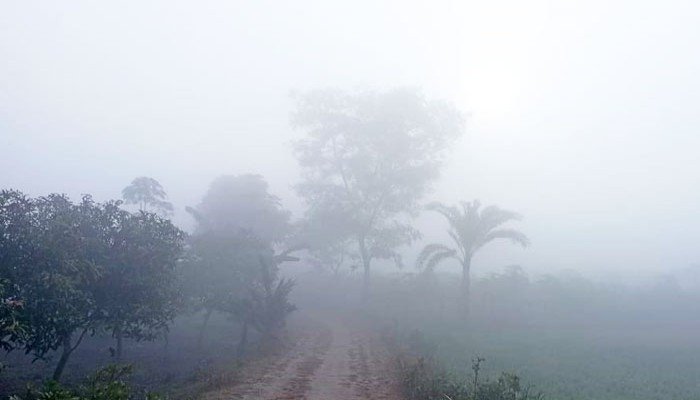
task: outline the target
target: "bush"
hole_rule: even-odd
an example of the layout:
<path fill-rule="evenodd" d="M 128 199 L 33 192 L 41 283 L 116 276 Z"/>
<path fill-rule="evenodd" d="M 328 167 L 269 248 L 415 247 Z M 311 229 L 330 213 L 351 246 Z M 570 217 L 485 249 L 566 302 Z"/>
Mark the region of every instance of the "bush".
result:
<path fill-rule="evenodd" d="M 399 363 L 399 371 L 401 375 L 401 383 L 405 396 L 410 400 L 540 400 L 544 398 L 541 393 L 532 393 L 529 387 L 521 387 L 519 376 L 505 372 L 495 381 L 478 382 L 478 375 L 475 374 L 473 383 L 468 383 L 464 380 L 450 374 L 439 367 L 423 358 L 419 358 L 411 361 L 404 359 Z M 484 359 L 478 359 L 476 366 Z"/>
<path fill-rule="evenodd" d="M 29 387 L 23 396 L 17 395 L 10 397 L 10 400 L 142 400 L 160 400 L 160 396 L 150 392 L 142 393 L 135 392 L 125 379 L 132 373 L 132 365 L 111 365 L 99 370 L 87 379 L 85 384 L 75 389 L 66 388 L 57 382 L 52 380 L 45 383 L 41 389 L 36 389 Z"/>
<path fill-rule="evenodd" d="M 509 373 L 503 373 L 494 381 L 480 381 L 479 374 L 484 358 L 476 357 L 472 362 L 472 378 L 468 379 L 452 374 L 444 369 L 433 359 L 432 354 L 434 349 L 417 330 L 413 332 L 394 348 L 398 356 L 398 368 L 402 388 L 407 399 L 412 400 L 542 400 L 544 395 L 538 393 L 533 393 L 529 387 L 522 387 L 520 379 L 517 375 Z"/>

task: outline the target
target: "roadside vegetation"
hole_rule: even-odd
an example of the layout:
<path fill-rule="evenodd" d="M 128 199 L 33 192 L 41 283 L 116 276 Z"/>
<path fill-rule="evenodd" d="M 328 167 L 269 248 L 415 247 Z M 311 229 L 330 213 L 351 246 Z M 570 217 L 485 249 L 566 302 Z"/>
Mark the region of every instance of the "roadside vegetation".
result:
<path fill-rule="evenodd" d="M 177 211 L 163 186 L 151 177 L 138 177 L 122 190 L 122 200 L 97 201 L 88 194 L 77 200 L 58 193 L 34 197 L 17 190 L 0 190 L 0 349 L 5 351 L 0 372 L 0 398 L 57 400 L 70 399 L 118 400 L 165 397 L 190 398 L 230 382 L 245 361 L 285 347 L 287 321 L 298 309 L 323 315 L 351 314 L 371 320 L 386 330 L 402 389 L 408 400 L 532 400 L 546 398 L 561 400 L 666 400 L 698 398 L 700 363 L 696 334 L 700 325 L 700 282 L 661 279 L 646 287 L 596 284 L 573 273 L 532 277 L 515 264 L 491 275 L 481 269 L 478 256 L 483 248 L 501 239 L 526 248 L 531 242 L 518 226 L 519 213 L 492 204 L 483 208 L 478 200 L 462 201 L 451 207 L 430 197 L 451 147 L 464 132 L 464 118 L 451 104 L 426 98 L 419 90 L 396 89 L 379 92 L 314 91 L 296 96 L 292 123 L 302 136 L 292 147 L 301 168 L 301 180 L 294 185 L 305 211 L 295 218 L 260 175 L 250 173 L 219 176 L 212 181 L 197 203 L 182 208 L 193 224 L 187 233 L 169 219 Z M 448 241 L 430 243 L 416 227 L 415 218 L 423 212 L 445 225 Z"/>

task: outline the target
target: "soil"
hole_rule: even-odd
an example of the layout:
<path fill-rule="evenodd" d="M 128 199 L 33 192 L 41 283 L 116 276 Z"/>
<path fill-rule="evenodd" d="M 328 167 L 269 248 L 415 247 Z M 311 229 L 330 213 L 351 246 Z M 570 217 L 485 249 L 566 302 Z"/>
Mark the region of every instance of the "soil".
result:
<path fill-rule="evenodd" d="M 294 339 L 286 351 L 278 357 L 251 362 L 240 373 L 234 383 L 223 388 L 205 394 L 201 397 L 208 400 L 223 399 L 278 400 L 350 400 L 355 399 L 378 400 L 402 400 L 390 356 L 383 344 L 379 334 L 374 330 L 361 323 L 344 320 L 329 321 L 325 318 L 323 323 L 306 323 L 302 329 L 298 329 L 293 334 Z"/>

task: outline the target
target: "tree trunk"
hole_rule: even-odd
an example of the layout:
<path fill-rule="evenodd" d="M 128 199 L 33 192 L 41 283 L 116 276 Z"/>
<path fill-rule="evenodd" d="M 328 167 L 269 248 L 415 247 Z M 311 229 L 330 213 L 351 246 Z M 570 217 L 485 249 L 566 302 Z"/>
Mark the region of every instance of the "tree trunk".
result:
<path fill-rule="evenodd" d="M 197 342 L 197 346 L 200 350 L 201 349 L 206 329 L 210 318 L 213 311 L 213 309 L 206 309 L 206 312 L 203 323 L 200 329 Z"/>
<path fill-rule="evenodd" d="M 121 362 L 123 351 L 123 332 L 121 327 L 117 327 L 115 330 L 115 335 L 117 344 L 116 351 L 116 356 L 115 358 L 117 363 Z"/>
<path fill-rule="evenodd" d="M 461 290 L 462 302 L 464 308 L 465 316 L 468 316 L 470 312 L 470 301 L 471 303 L 470 294 L 470 285 L 471 279 L 470 275 L 471 259 L 472 258 L 468 257 L 464 260 L 462 267 L 463 270 L 462 273 Z"/>
<path fill-rule="evenodd" d="M 62 339 L 62 353 L 57 365 L 54 371 L 52 379 L 55 381 L 59 381 L 62 375 L 65 368 L 67 362 L 74 348 L 72 346 L 72 339 L 71 341 L 72 334 L 69 334 Z"/>
<path fill-rule="evenodd" d="M 371 259 L 367 250 L 364 237 L 358 237 L 358 244 L 363 265 L 363 290 L 362 299 L 363 303 L 367 302 L 369 298 L 370 286 L 370 263 Z"/>
<path fill-rule="evenodd" d="M 248 323 L 249 322 L 245 321 L 242 328 L 241 338 L 238 345 L 237 353 L 238 357 L 243 357 L 247 345 L 248 327 Z"/>
<path fill-rule="evenodd" d="M 164 333 L 164 347 L 163 347 L 165 355 L 167 356 L 169 352 L 169 331 L 167 328 Z"/>
<path fill-rule="evenodd" d="M 370 265 L 369 260 L 363 260 L 363 300 L 365 301 L 369 300 L 370 292 Z"/>

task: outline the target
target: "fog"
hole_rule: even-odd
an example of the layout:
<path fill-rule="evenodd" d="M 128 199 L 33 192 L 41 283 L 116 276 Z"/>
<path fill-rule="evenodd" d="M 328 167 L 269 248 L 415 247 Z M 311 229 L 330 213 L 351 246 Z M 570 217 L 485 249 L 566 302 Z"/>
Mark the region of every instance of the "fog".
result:
<path fill-rule="evenodd" d="M 301 207 L 290 186 L 299 174 L 288 144 L 296 136 L 289 126 L 290 92 L 327 87 L 357 89 L 417 86 L 433 97 L 450 99 L 469 115 L 467 136 L 456 145 L 433 197 L 445 201 L 477 197 L 486 202 L 518 209 L 526 218 L 521 226 L 534 240 L 527 252 L 498 245 L 481 254 L 479 272 L 517 262 L 536 272 L 573 268 L 596 277 L 619 274 L 619 278 L 650 276 L 686 267 L 698 259 L 696 240 L 700 227 L 695 207 L 699 194 L 697 114 L 698 95 L 698 8 L 691 2 L 514 2 L 293 2 L 187 2 L 155 1 L 109 4 L 79 1 L 67 3 L 45 2 L 5 2 L 0 17 L 0 125 L 2 185 L 35 194 L 59 191 L 74 195 L 90 192 L 101 199 L 114 198 L 134 176 L 154 176 L 166 187 L 177 209 L 176 221 L 185 226 L 192 225 L 183 208 L 196 202 L 210 181 L 221 174 L 254 172 L 264 175 L 288 208 L 299 214 Z"/>
<path fill-rule="evenodd" d="M 53 227 L 45 209 L 68 207 L 62 198 L 40 199 L 50 193 L 65 193 L 78 209 L 113 218 L 127 227 L 159 225 L 162 235 L 131 232 L 135 243 L 163 240 L 165 264 L 185 270 L 174 288 L 197 300 L 194 306 L 168 300 L 145 331 L 134 333 L 112 320 L 67 331 L 62 340 L 35 350 L 36 343 L 4 330 L 12 312 L 33 307 L 20 286 L 33 287 L 16 265 L 32 269 L 34 258 L 9 257 L 11 245 L 0 242 L 0 289 L 0 350 L 22 349 L 42 360 L 35 364 L 17 351 L 0 360 L 0 398 L 28 381 L 38 382 L 50 373 L 61 350 L 89 335 L 68 366 L 69 383 L 112 360 L 121 361 L 122 334 L 138 372 L 139 388 L 164 390 L 175 398 L 188 398 L 245 378 L 248 358 L 264 354 L 269 332 L 278 332 L 291 312 L 288 340 L 296 353 L 279 364 L 311 363 L 304 354 L 329 354 L 325 360 L 378 358 L 369 364 L 382 366 L 388 352 L 416 383 L 425 359 L 439 378 L 441 370 L 479 373 L 481 355 L 492 361 L 488 375 L 510 370 L 559 399 L 585 399 L 606 393 L 616 399 L 697 399 L 698 310 L 700 285 L 700 112 L 700 5 L 688 0 L 548 1 L 321 1 L 0 1 L 0 190 L 17 189 L 33 199 L 37 224 Z M 442 263 L 421 252 L 431 243 L 450 244 L 451 234 L 469 235 L 442 216 L 488 210 L 505 212 L 506 230 L 471 258 L 470 250 L 433 248 Z M 112 204 L 137 177 L 151 177 L 161 184 L 175 212 L 156 218 L 138 199 L 125 206 Z M 326 181 L 323 134 L 340 131 L 341 163 L 350 159 L 356 193 L 343 199 L 323 184 L 349 185 L 343 171 Z M 280 290 L 281 317 L 253 323 L 255 296 L 273 297 L 272 287 Z M 11 204 L 24 204 L 16 192 L 1 192 L 0 239 L 13 238 Z M 108 281 L 90 294 L 109 318 L 117 314 L 103 292 L 127 293 Z M 407 187 L 377 201 L 389 210 L 372 212 L 374 188 L 399 182 Z M 373 176 L 369 166 L 379 154 L 408 168 Z M 231 306 L 212 292 L 243 292 L 253 286 L 265 289 Z M 355 398 L 311 385 L 308 399 Z M 363 326 L 381 327 L 389 345 L 376 345 Z M 101 248 L 114 265 L 129 264 L 117 250 Z M 453 399 L 485 400 L 475 377 L 472 394 Z M 358 234 L 356 225 L 379 215 L 380 223 Z M 414 142 L 400 135 L 413 129 L 424 134 Z M 363 130 L 355 153 L 352 129 Z M 405 400 L 437 398 L 413 392 Z M 235 380 L 228 375 L 231 360 L 236 359 Z M 235 391 L 208 398 L 238 398 Z M 210 277 L 192 266 L 214 268 Z M 367 376 L 384 376 L 365 365 Z M 362 243 L 347 252 L 348 240 Z M 90 193 L 95 203 L 79 198 Z"/>

